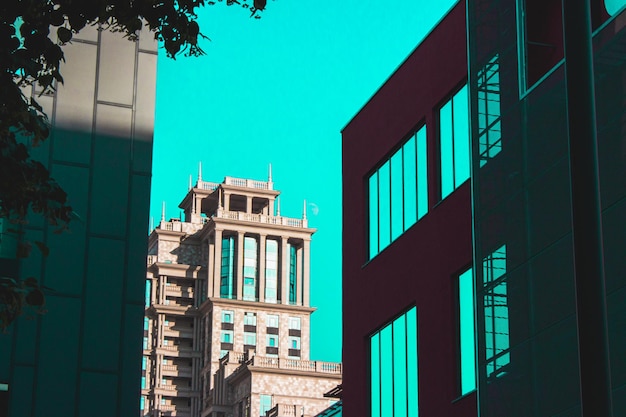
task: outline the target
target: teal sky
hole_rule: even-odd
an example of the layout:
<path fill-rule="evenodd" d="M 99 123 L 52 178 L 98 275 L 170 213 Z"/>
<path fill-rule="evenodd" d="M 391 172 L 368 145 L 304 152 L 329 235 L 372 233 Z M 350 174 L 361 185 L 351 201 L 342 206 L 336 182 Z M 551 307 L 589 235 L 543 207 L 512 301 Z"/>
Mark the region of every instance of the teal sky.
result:
<path fill-rule="evenodd" d="M 249 12 L 235 6 L 228 7 L 222 3 L 199 10 L 200 30 L 212 40 L 201 43 L 207 56 L 170 60 L 159 50 L 152 190 L 151 215 L 156 223 L 160 217 L 162 200 L 167 204 L 167 217 L 180 217 L 178 205 L 186 193 L 190 173 L 196 181 L 198 161 L 203 161 L 203 180 L 221 182 L 225 176 L 267 179 L 268 164 L 272 163 L 274 187 L 281 191 L 281 214 L 300 218 L 304 199 L 308 204 L 309 227 L 317 228 L 311 247 L 311 304 L 319 309 L 312 315 L 311 360 L 341 361 L 341 224 L 341 130 L 403 61 L 453 4 L 454 0 L 376 2 L 349 0 L 322 0 L 310 3 L 290 0 L 269 1 L 261 19 L 248 19 Z"/>

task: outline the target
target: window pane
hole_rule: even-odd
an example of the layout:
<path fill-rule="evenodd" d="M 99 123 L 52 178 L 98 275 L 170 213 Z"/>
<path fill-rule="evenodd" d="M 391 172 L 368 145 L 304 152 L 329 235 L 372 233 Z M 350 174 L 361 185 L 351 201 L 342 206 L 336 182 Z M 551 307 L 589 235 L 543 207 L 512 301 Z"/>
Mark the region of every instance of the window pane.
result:
<path fill-rule="evenodd" d="M 272 303 L 277 303 L 277 291 L 278 269 L 278 242 L 269 238 L 266 242 L 266 253 L 265 282 L 265 302 Z"/>
<path fill-rule="evenodd" d="M 407 355 L 407 388 L 408 404 L 407 417 L 418 417 L 418 359 L 417 334 L 416 307 L 414 307 L 406 313 Z"/>
<path fill-rule="evenodd" d="M 381 352 L 381 417 L 393 417 L 393 378 L 392 343 L 392 328 L 390 324 L 380 332 L 381 344 L 380 348 Z"/>
<path fill-rule="evenodd" d="M 234 298 L 234 278 L 235 246 L 234 237 L 231 236 L 222 238 L 222 248 L 221 271 L 220 293 L 220 297 L 225 298 Z"/>
<path fill-rule="evenodd" d="M 460 275 L 458 281 L 459 305 L 459 329 L 460 351 L 460 370 L 461 396 L 476 389 L 475 357 L 474 320 L 474 294 L 472 273 L 472 269 L 469 270 Z"/>
<path fill-rule="evenodd" d="M 379 344 L 380 340 L 379 332 L 371 337 L 371 417 L 380 417 L 380 350 Z"/>
<path fill-rule="evenodd" d="M 400 149 L 391 157 L 391 239 L 392 241 L 402 234 L 403 230 L 403 195 L 402 172 L 402 149 Z"/>
<path fill-rule="evenodd" d="M 407 412 L 407 382 L 406 365 L 407 361 L 405 319 L 405 314 L 393 322 L 393 350 L 394 372 L 394 416 L 406 416 Z"/>
<path fill-rule="evenodd" d="M 404 203 L 404 230 L 406 230 L 416 222 L 417 218 L 417 181 L 416 158 L 416 140 L 414 135 L 403 147 L 403 169 Z"/>
<path fill-rule="evenodd" d="M 256 287 L 257 275 L 257 242 L 255 237 L 244 237 L 244 257 L 243 280 L 244 283 L 243 288 L 243 300 L 256 301 L 257 299 Z"/>
<path fill-rule="evenodd" d="M 428 178 L 427 161 L 428 157 L 427 152 L 427 136 L 426 125 L 418 131 L 416 136 L 417 158 L 417 181 L 418 199 L 417 203 L 418 207 L 418 213 L 417 218 L 419 219 L 425 215 L 428 211 Z"/>
<path fill-rule="evenodd" d="M 441 170 L 441 198 L 443 199 L 454 190 L 454 162 L 453 133 L 452 128 L 453 124 L 452 115 L 452 101 L 448 101 L 440 110 L 440 136 Z"/>
<path fill-rule="evenodd" d="M 369 257 L 372 258 L 378 253 L 378 219 L 379 215 L 378 210 L 378 174 L 376 171 L 369 179 Z"/>
<path fill-rule="evenodd" d="M 466 84 L 453 98 L 454 148 L 454 164 L 455 162 L 454 172 L 455 178 L 454 183 L 455 189 L 470 177 L 470 173 L 469 123 L 468 122 L 469 115 L 468 104 L 468 90 Z"/>
<path fill-rule="evenodd" d="M 390 163 L 388 160 L 379 170 L 378 174 L 379 182 L 379 251 L 381 251 L 390 244 L 390 234 L 391 230 L 390 219 L 391 212 L 390 211 Z"/>

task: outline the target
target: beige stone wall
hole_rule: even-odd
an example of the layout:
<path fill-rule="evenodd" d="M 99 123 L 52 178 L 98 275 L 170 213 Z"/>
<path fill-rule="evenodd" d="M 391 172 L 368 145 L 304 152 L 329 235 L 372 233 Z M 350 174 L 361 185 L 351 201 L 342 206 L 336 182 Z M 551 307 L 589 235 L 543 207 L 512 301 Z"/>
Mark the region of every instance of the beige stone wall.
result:
<path fill-rule="evenodd" d="M 188 240 L 179 241 L 178 236 L 172 237 L 169 236 L 160 238 L 158 242 L 158 246 L 157 250 L 159 262 L 169 262 L 178 264 L 193 265 L 199 265 L 206 266 L 206 257 L 203 257 L 203 253 L 200 242 Z"/>

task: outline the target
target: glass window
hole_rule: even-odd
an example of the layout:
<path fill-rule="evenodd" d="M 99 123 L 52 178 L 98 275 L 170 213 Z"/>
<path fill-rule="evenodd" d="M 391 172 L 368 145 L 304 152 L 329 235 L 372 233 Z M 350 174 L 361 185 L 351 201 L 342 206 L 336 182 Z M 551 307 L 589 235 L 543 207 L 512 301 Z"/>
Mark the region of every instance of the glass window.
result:
<path fill-rule="evenodd" d="M 271 395 L 267 395 L 261 394 L 260 397 L 260 415 L 261 417 L 265 417 L 267 411 L 269 411 L 272 407 L 272 397 Z"/>
<path fill-rule="evenodd" d="M 470 177 L 470 163 L 471 159 L 469 135 L 469 123 L 468 94 L 467 84 L 465 85 L 440 109 L 439 117 L 440 133 L 441 186 L 441 199 L 445 198 Z"/>
<path fill-rule="evenodd" d="M 293 305 L 297 303 L 297 251 L 296 246 L 290 244 L 289 247 L 289 299 L 289 303 Z"/>
<path fill-rule="evenodd" d="M 626 0 L 605 0 L 604 3 L 606 9 L 608 14 L 612 16 L 616 15 L 625 5 L 626 7 Z"/>
<path fill-rule="evenodd" d="M 144 372 L 147 368 L 147 359 L 144 355 L 144 357 L 142 357 L 142 369 Z"/>
<path fill-rule="evenodd" d="M 370 359 L 371 417 L 417 417 L 418 413 L 417 368 L 417 335 L 416 308 L 413 307 L 371 336 L 370 341 Z"/>
<path fill-rule="evenodd" d="M 244 316 L 244 325 L 256 326 L 257 322 L 255 313 L 246 312 Z"/>
<path fill-rule="evenodd" d="M 488 160 L 494 158 L 502 149 L 501 126 L 500 93 L 499 68 L 499 56 L 497 53 L 478 73 L 477 79 L 478 111 L 477 117 L 478 123 L 479 152 L 480 164 L 481 167 L 486 164 Z"/>
<path fill-rule="evenodd" d="M 149 319 L 148 317 L 144 317 L 144 330 L 147 331 L 149 330 Z"/>
<path fill-rule="evenodd" d="M 233 343 L 233 332 L 231 331 L 222 331 L 221 334 L 221 342 L 224 343 Z"/>
<path fill-rule="evenodd" d="M 476 389 L 475 343 L 474 306 L 474 290 L 472 270 L 471 268 L 458 276 L 458 292 L 459 336 L 459 350 L 460 394 L 464 395 Z"/>
<path fill-rule="evenodd" d="M 220 287 L 220 298 L 235 298 L 235 240 L 233 236 L 225 236 L 222 240 L 221 276 Z"/>
<path fill-rule="evenodd" d="M 426 130 L 425 126 L 416 132 L 375 172 L 368 178 L 369 212 L 369 257 L 371 258 L 381 251 L 428 212 L 428 190 L 426 140 Z"/>
<path fill-rule="evenodd" d="M 234 312 L 229 310 L 222 310 L 222 322 L 225 323 L 234 323 Z"/>
<path fill-rule="evenodd" d="M 485 324 L 485 345 L 486 349 L 485 356 L 487 367 L 487 377 L 502 376 L 507 372 L 505 366 L 510 363 L 509 344 L 509 318 L 506 277 L 506 245 L 503 245 L 488 256 L 483 259 L 484 310 Z"/>
<path fill-rule="evenodd" d="M 143 348 L 144 350 L 148 349 L 148 339 L 147 337 L 143 337 Z"/>
<path fill-rule="evenodd" d="M 141 396 L 140 401 L 140 408 L 142 411 L 145 407 L 145 397 L 143 396 Z"/>
<path fill-rule="evenodd" d="M 267 327 L 278 328 L 279 326 L 279 316 L 277 315 L 267 315 Z"/>
<path fill-rule="evenodd" d="M 146 377 L 142 376 L 141 379 L 141 389 L 146 389 Z"/>
<path fill-rule="evenodd" d="M 265 302 L 270 303 L 277 303 L 278 274 L 279 272 L 278 263 L 278 242 L 269 238 L 266 242 L 266 247 L 265 280 Z"/>
<path fill-rule="evenodd" d="M 166 399 L 162 398 L 161 401 L 161 405 L 166 405 Z M 163 385 L 165 385 L 165 380 L 163 380 Z"/>
<path fill-rule="evenodd" d="M 267 346 L 270 347 L 278 347 L 278 336 L 276 335 L 267 335 Z"/>
<path fill-rule="evenodd" d="M 245 345 L 256 346 L 256 333 L 248 332 L 244 332 L 244 343 Z"/>
<path fill-rule="evenodd" d="M 145 297 L 145 306 L 148 307 L 151 305 L 151 284 L 152 284 L 151 280 L 146 280 Z"/>
<path fill-rule="evenodd" d="M 289 329 L 301 330 L 301 319 L 298 317 L 290 317 L 289 320 Z"/>
<path fill-rule="evenodd" d="M 289 337 L 289 345 L 290 349 L 300 349 L 300 337 Z"/>
<path fill-rule="evenodd" d="M 257 267 L 258 255 L 257 257 L 258 246 L 256 238 L 247 236 L 244 239 L 244 256 L 243 279 L 243 300 L 254 301 L 258 300 L 257 293 Z"/>

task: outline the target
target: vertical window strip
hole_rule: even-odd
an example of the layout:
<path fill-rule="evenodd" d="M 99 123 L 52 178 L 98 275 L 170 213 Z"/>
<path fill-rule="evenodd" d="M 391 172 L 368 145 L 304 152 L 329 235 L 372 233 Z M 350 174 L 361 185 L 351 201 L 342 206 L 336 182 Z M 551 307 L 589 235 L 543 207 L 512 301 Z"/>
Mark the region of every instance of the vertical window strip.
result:
<path fill-rule="evenodd" d="M 243 277 L 243 300 L 254 301 L 258 300 L 257 293 L 257 266 L 258 258 L 257 254 L 258 250 L 258 246 L 256 238 L 248 236 L 244 237 L 244 254 Z"/>
<path fill-rule="evenodd" d="M 426 141 L 426 127 L 424 126 L 413 135 L 376 171 L 368 179 L 369 242 L 368 247 L 368 253 L 370 259 L 380 252 L 428 212 L 428 183 Z"/>
<path fill-rule="evenodd" d="M 474 300 L 474 290 L 472 269 L 471 268 L 458 277 L 458 292 L 459 332 L 459 352 L 460 394 L 464 395 L 476 389 L 475 349 Z"/>
<path fill-rule="evenodd" d="M 483 260 L 484 293 L 485 339 L 487 377 L 504 375 L 506 372 L 502 368 L 510 363 L 509 344 L 509 333 L 508 304 L 506 278 L 506 245 L 503 245 L 485 258 Z"/>
<path fill-rule="evenodd" d="M 440 108 L 440 154 L 441 200 L 453 192 L 456 188 L 469 178 L 471 157 L 469 137 L 469 109 L 467 84 Z"/>

